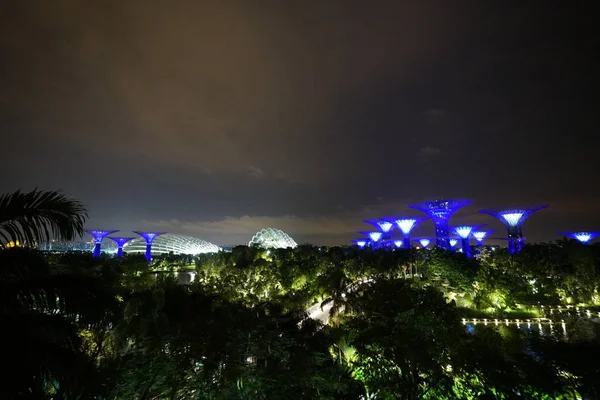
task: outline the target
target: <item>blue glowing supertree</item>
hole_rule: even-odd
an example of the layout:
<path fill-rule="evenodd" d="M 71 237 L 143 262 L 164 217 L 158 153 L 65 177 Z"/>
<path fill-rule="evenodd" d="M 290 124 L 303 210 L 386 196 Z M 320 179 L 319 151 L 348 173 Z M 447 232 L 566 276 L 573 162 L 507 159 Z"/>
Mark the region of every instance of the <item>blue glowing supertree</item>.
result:
<path fill-rule="evenodd" d="M 410 205 L 409 207 L 420 211 L 428 215 L 433 220 L 435 228 L 436 242 L 437 246 L 445 249 L 450 250 L 449 242 L 449 220 L 453 214 L 461 208 L 468 205 L 472 204 L 472 201 L 460 199 L 446 199 L 442 200 L 427 201 Z"/>
<path fill-rule="evenodd" d="M 392 230 L 395 225 L 391 222 L 384 219 L 370 219 L 362 221 L 372 225 L 376 227 L 382 234 L 379 240 L 380 244 L 384 244 L 382 242 L 387 240 L 391 240 Z"/>
<path fill-rule="evenodd" d="M 94 238 L 94 242 L 93 257 L 99 257 L 101 254 L 101 244 L 103 239 L 109 235 L 113 233 L 119 232 L 119 230 L 84 230 Z"/>
<path fill-rule="evenodd" d="M 472 256 L 471 247 L 470 248 L 469 238 L 473 230 L 478 227 L 467 225 L 462 225 L 453 227 L 454 232 L 460 237 L 461 241 L 461 248 L 463 249 L 463 253 L 469 258 L 473 257 Z"/>
<path fill-rule="evenodd" d="M 403 237 L 403 248 L 411 248 L 411 233 L 414 227 L 419 223 L 426 219 L 422 217 L 388 217 L 384 219 L 395 224 L 399 228 L 402 233 Z"/>
<path fill-rule="evenodd" d="M 453 238 L 452 238 L 450 239 L 449 240 L 449 244 L 451 248 L 452 251 L 455 251 L 456 249 L 456 245 L 458 244 L 458 240 Z"/>
<path fill-rule="evenodd" d="M 166 233 L 167 232 L 147 232 L 133 231 L 134 233 L 139 235 L 140 236 L 145 239 L 146 243 L 146 248 L 145 255 L 146 259 L 150 262 L 152 258 L 151 251 L 152 247 L 152 243 L 156 237 L 157 237 Z"/>
<path fill-rule="evenodd" d="M 600 232 L 586 231 L 581 231 L 577 232 L 559 232 L 559 234 L 567 236 L 579 241 L 583 244 L 587 244 L 593 240 L 596 236 L 600 235 Z"/>
<path fill-rule="evenodd" d="M 524 241 L 522 230 L 523 224 L 528 217 L 534 213 L 549 206 L 544 205 L 537 206 L 527 207 L 512 209 L 483 209 L 478 212 L 495 217 L 499 220 L 506 226 L 508 235 L 508 250 L 510 254 L 516 254 L 521 251 Z"/>
<path fill-rule="evenodd" d="M 369 241 L 370 240 L 364 239 L 356 239 L 351 241 L 356 244 L 359 248 L 363 248 L 368 245 Z"/>
<path fill-rule="evenodd" d="M 431 243 L 431 239 L 427 238 L 423 238 L 419 239 L 416 239 L 417 242 L 420 243 L 423 248 L 427 248 L 427 246 Z"/>
<path fill-rule="evenodd" d="M 479 246 L 483 246 L 483 242 L 486 237 L 490 234 L 494 232 L 495 232 L 495 230 L 481 231 L 480 230 L 472 232 L 472 236 L 476 239 L 478 247 Z"/>
<path fill-rule="evenodd" d="M 394 245 L 396 248 L 400 248 L 404 247 L 404 241 L 402 240 L 394 240 Z"/>
<path fill-rule="evenodd" d="M 134 239 L 134 237 L 108 237 L 108 238 L 113 240 L 117 245 L 117 251 L 116 256 L 118 257 L 122 257 L 123 255 L 123 246 L 129 241 Z"/>

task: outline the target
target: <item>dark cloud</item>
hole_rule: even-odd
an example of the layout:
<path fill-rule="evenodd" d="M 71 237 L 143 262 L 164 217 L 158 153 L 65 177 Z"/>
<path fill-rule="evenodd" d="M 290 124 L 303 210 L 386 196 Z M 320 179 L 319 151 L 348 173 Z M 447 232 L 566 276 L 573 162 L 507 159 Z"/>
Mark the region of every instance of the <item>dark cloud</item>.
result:
<path fill-rule="evenodd" d="M 596 213 L 581 211 L 595 206 L 599 190 L 580 172 L 598 148 L 598 115 L 593 103 L 598 82 L 595 59 L 598 42 L 591 13 L 582 4 L 566 10 L 556 2 L 521 2 L 517 8 L 503 4 L 381 1 L 374 4 L 355 1 L 176 2 L 59 0 L 9 3 L 0 15 L 0 127 L 5 145 L 0 150 L 5 166 L 0 173 L 0 188 L 5 191 L 21 187 L 62 188 L 85 201 L 91 209 L 91 225 L 146 229 L 159 221 L 178 221 L 171 229 L 192 230 L 211 221 L 253 222 L 243 234 L 273 217 L 305 239 L 332 243 L 348 235 L 349 223 L 356 218 L 406 212 L 405 204 L 433 197 L 471 197 L 482 207 L 514 203 L 549 203 L 554 206 L 532 226 L 534 237 L 545 238 L 572 225 L 600 224 Z M 296 230 L 289 221 L 309 221 Z"/>

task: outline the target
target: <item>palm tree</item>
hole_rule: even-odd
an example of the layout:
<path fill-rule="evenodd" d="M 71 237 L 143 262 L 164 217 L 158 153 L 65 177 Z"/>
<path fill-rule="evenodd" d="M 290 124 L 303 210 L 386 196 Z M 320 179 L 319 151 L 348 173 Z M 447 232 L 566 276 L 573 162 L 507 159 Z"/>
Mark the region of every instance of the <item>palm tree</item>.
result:
<path fill-rule="evenodd" d="M 87 214 L 82 204 L 57 192 L 36 190 L 27 193 L 17 192 L 0 196 L 0 327 L 0 357 L 9 372 L 0 375 L 0 398 L 29 398 L 33 399 L 81 397 L 83 387 L 92 385 L 95 368 L 91 359 L 82 350 L 80 334 L 83 329 L 91 329 L 107 323 L 106 307 L 110 308 L 114 299 L 97 278 L 53 271 L 41 254 L 32 248 L 34 244 L 53 239 L 69 240 L 81 234 Z M 22 245 L 17 247 L 10 247 L 11 243 Z"/>
<path fill-rule="evenodd" d="M 35 190 L 28 192 L 17 191 L 0 196 L 0 247 L 6 247 L 12 243 L 30 246 L 53 239 L 70 240 L 83 234 L 83 226 L 87 217 L 87 209 L 78 201 L 67 197 L 60 192 Z"/>

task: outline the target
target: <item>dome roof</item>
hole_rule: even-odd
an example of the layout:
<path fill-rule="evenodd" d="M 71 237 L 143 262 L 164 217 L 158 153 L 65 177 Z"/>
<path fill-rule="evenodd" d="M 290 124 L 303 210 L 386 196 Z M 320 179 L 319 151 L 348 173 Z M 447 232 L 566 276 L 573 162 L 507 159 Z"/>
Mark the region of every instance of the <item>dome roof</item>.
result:
<path fill-rule="evenodd" d="M 282 231 L 277 229 L 269 228 L 265 228 L 255 234 L 250 241 L 248 245 L 251 246 L 256 246 L 264 248 L 293 248 L 297 247 L 297 243 L 288 235 Z"/>
<path fill-rule="evenodd" d="M 211 243 L 195 237 L 171 234 L 165 234 L 155 238 L 152 245 L 152 254 L 163 254 L 172 252 L 175 254 L 188 254 L 193 255 L 205 253 L 212 253 L 220 251 L 220 247 Z M 140 237 L 132 240 L 123 247 L 124 252 L 135 253 L 144 253 L 146 248 L 146 241 Z"/>

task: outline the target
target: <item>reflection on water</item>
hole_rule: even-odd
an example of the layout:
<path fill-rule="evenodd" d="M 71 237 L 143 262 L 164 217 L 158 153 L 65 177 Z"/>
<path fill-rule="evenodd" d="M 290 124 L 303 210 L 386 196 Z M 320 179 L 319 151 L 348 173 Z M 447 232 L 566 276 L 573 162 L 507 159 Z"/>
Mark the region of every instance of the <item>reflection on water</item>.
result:
<path fill-rule="evenodd" d="M 560 333 L 566 337 L 567 333 L 567 327 L 564 320 L 558 321 L 554 321 L 544 318 L 528 319 L 524 320 L 516 319 L 464 319 L 463 317 L 462 321 L 468 333 L 474 333 L 478 326 L 486 326 L 502 328 L 509 328 L 516 329 L 527 332 L 536 332 L 543 336 L 548 336 Z"/>

